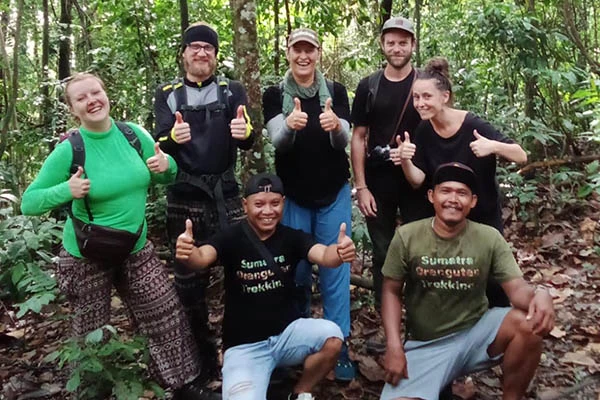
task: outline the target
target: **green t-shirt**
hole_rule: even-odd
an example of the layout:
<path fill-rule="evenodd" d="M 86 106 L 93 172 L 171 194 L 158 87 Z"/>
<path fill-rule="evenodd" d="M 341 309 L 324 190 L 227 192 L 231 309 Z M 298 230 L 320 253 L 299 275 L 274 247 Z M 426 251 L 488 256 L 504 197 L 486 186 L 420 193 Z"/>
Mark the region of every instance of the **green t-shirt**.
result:
<path fill-rule="evenodd" d="M 161 183 L 169 183 L 175 180 L 178 166 L 169 155 L 169 169 L 161 174 L 150 173 L 145 160 L 154 155 L 154 141 L 150 134 L 142 127 L 132 123 L 128 123 L 140 140 L 143 154 L 143 159 L 129 143 L 113 121 L 109 131 L 100 133 L 90 132 L 80 126 L 79 130 L 84 141 L 85 153 L 85 176 L 90 180 L 89 203 L 95 224 L 126 230 L 135 233 L 143 222 L 143 231 L 132 252 L 140 251 L 146 242 L 145 209 L 148 186 L 151 180 Z M 45 161 L 38 175 L 23 194 L 21 208 L 24 215 L 39 215 L 73 200 L 72 211 L 74 215 L 84 221 L 89 222 L 83 199 L 73 199 L 68 183 L 72 158 L 72 148 L 69 141 L 65 140 L 57 146 Z M 72 256 L 81 257 L 76 241 L 71 219 L 67 218 L 63 233 L 63 246 Z"/>
<path fill-rule="evenodd" d="M 435 234 L 432 225 L 433 219 L 429 218 L 401 226 L 397 229 L 390 245 L 382 272 L 388 278 L 405 281 L 404 296 L 407 313 L 407 331 L 411 339 L 424 341 L 438 338 L 473 326 L 489 307 L 485 292 L 489 275 L 500 283 L 520 277 L 522 274 L 508 244 L 497 230 L 486 225 L 468 221 L 465 230 L 454 238 L 444 239 Z"/>

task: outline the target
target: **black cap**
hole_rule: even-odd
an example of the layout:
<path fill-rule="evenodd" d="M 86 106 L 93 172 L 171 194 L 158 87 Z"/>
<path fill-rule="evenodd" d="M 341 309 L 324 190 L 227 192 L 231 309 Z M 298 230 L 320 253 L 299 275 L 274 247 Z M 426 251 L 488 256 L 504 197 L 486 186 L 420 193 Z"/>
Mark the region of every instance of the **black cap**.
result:
<path fill-rule="evenodd" d="M 449 163 L 441 164 L 436 170 L 433 177 L 433 187 L 441 183 L 449 181 L 454 181 L 462 183 L 468 186 L 474 194 L 477 193 L 477 184 L 476 175 L 470 167 L 458 162 L 451 162 Z"/>
<path fill-rule="evenodd" d="M 251 177 L 246 183 L 244 193 L 244 197 L 247 197 L 253 194 L 264 192 L 278 193 L 284 196 L 284 191 L 283 184 L 280 178 L 274 174 L 268 173 L 261 173 Z"/>
<path fill-rule="evenodd" d="M 205 42 L 210 44 L 215 47 L 215 54 L 217 54 L 219 49 L 219 40 L 217 32 L 208 25 L 200 24 L 202 25 L 192 25 L 187 28 L 184 32 L 183 37 L 183 45 L 186 46 L 194 42 L 199 41 Z"/>

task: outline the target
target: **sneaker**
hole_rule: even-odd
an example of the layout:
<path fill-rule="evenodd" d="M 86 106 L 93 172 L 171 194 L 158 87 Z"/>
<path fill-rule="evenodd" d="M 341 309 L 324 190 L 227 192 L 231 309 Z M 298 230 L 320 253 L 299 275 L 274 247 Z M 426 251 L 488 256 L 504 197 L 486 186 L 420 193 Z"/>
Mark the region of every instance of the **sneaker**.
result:
<path fill-rule="evenodd" d="M 174 391 L 173 400 L 222 400 L 222 395 L 218 393 L 213 392 L 207 388 L 196 383 L 196 381 L 193 381 Z"/>
<path fill-rule="evenodd" d="M 346 342 L 343 343 L 342 349 L 334 370 L 335 379 L 341 381 L 349 381 L 353 380 L 356 376 L 356 366 L 354 362 L 350 360 L 348 352 L 348 347 Z"/>
<path fill-rule="evenodd" d="M 288 397 L 288 400 L 315 400 L 317 399 L 311 395 L 313 394 L 309 393 L 304 392 L 306 393 L 301 393 L 297 394 L 293 393 L 290 393 Z"/>

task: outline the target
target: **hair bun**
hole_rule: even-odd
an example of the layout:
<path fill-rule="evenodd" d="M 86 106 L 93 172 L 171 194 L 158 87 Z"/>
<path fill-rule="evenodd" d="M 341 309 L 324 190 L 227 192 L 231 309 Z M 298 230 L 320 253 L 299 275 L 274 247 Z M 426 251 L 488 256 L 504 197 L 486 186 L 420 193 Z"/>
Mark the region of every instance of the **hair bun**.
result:
<path fill-rule="evenodd" d="M 430 59 L 425 67 L 425 71 L 431 73 L 438 73 L 449 79 L 449 65 L 447 60 L 443 57 L 435 57 Z"/>

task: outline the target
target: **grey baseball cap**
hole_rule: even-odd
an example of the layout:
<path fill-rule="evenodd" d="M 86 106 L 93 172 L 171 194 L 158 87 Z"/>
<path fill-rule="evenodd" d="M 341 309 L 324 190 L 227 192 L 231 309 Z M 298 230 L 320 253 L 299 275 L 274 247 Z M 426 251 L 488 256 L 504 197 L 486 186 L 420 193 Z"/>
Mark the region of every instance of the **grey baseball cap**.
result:
<path fill-rule="evenodd" d="M 414 25 L 411 21 L 405 18 L 401 17 L 392 17 L 387 20 L 384 24 L 381 31 L 381 36 L 388 31 L 394 29 L 398 29 L 403 30 L 409 33 L 415 37 Z"/>
<path fill-rule="evenodd" d="M 292 46 L 297 43 L 303 41 L 309 43 L 317 48 L 320 47 L 320 42 L 317 34 L 314 30 L 306 28 L 301 28 L 292 30 L 289 36 L 287 45 L 288 47 Z"/>

